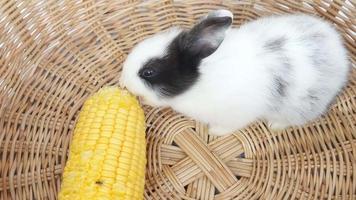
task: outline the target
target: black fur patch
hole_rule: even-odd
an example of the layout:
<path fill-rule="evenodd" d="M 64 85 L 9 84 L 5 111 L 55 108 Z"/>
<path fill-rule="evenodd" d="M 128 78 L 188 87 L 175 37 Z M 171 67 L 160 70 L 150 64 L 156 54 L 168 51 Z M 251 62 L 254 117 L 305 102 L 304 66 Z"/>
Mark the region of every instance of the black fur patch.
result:
<path fill-rule="evenodd" d="M 312 90 L 308 90 L 307 95 L 307 99 L 310 101 L 315 102 L 319 101 L 319 97 L 317 96 L 317 92 Z"/>
<path fill-rule="evenodd" d="M 284 97 L 287 95 L 287 91 L 290 83 L 289 82 L 291 70 L 292 67 L 290 61 L 287 57 L 281 56 L 281 60 L 284 62 L 278 70 L 279 73 L 275 73 L 274 76 L 274 83 L 276 87 L 277 85 L 276 89 L 277 95 L 274 95 L 278 98 Z"/>
<path fill-rule="evenodd" d="M 266 41 L 263 47 L 269 52 L 273 55 L 277 56 L 278 58 L 282 63 L 282 65 L 278 66 L 278 69 L 275 69 L 273 74 L 274 83 L 273 83 L 275 88 L 276 87 L 275 91 L 276 91 L 274 96 L 278 98 L 285 97 L 286 95 L 286 91 L 288 87 L 289 83 L 287 80 L 288 80 L 291 67 L 290 59 L 285 55 L 284 48 L 286 44 L 287 40 L 286 37 L 282 36 Z"/>
<path fill-rule="evenodd" d="M 281 51 L 283 48 L 287 40 L 285 37 L 279 37 L 281 38 L 277 38 L 272 40 L 267 41 L 264 45 L 264 48 L 268 50 L 269 51 Z"/>
<path fill-rule="evenodd" d="M 172 97 L 184 92 L 192 86 L 199 79 L 199 71 L 198 67 L 202 59 L 212 54 L 220 45 L 223 40 L 225 31 L 232 24 L 232 19 L 229 17 L 208 17 L 194 26 L 191 30 L 182 32 L 176 36 L 167 48 L 165 56 L 153 58 L 146 62 L 139 72 L 140 77 L 145 80 L 146 84 L 155 90 L 163 97 Z M 148 68 L 155 72 L 154 75 L 147 77 L 142 74 Z"/>
<path fill-rule="evenodd" d="M 288 86 L 288 82 L 285 80 L 280 76 L 275 76 L 274 79 L 276 86 L 277 84 L 277 88 L 276 90 L 280 97 L 285 97 L 286 95 L 286 89 Z"/>
<path fill-rule="evenodd" d="M 141 71 L 148 67 L 153 68 L 157 71 L 157 75 L 149 78 L 144 78 L 146 83 L 151 87 L 160 93 L 160 95 L 167 97 L 175 96 L 184 92 L 190 87 L 198 80 L 199 74 L 198 67 L 202 59 L 197 56 L 192 55 L 189 51 L 186 51 L 186 48 L 189 48 L 189 42 L 186 40 L 188 32 L 182 32 L 176 37 L 168 47 L 166 55 L 162 57 L 157 58 L 153 58 L 146 62 L 143 67 L 140 71 Z"/>
<path fill-rule="evenodd" d="M 313 112 L 317 110 L 315 109 L 319 109 L 318 105 L 320 100 L 320 96 L 321 98 L 325 92 L 325 90 L 321 89 L 315 90 L 317 89 L 308 89 L 304 98 L 302 98 L 302 102 L 303 101 L 309 106 L 307 111 L 309 112 Z"/>
<path fill-rule="evenodd" d="M 326 39 L 326 37 L 324 34 L 317 32 L 313 32 L 313 33 L 305 35 L 302 37 L 301 38 L 302 43 L 306 45 L 311 51 L 312 52 L 309 56 L 309 57 L 313 63 L 313 64 L 316 68 L 317 69 L 321 67 L 325 67 L 323 65 L 327 64 L 327 54 L 324 53 L 329 50 L 325 47 L 322 46 L 325 44 L 323 44 Z"/>

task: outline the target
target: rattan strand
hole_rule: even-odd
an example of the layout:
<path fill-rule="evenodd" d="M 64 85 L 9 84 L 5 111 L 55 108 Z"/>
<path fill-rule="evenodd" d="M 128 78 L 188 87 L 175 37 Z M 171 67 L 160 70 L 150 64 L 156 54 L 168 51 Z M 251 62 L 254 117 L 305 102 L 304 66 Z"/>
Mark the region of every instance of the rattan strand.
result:
<path fill-rule="evenodd" d="M 0 8 L 0 199 L 56 199 L 76 117 L 84 100 L 104 85 L 117 85 L 122 64 L 127 54 L 134 45 L 150 35 L 175 25 L 189 27 L 210 10 L 226 7 L 234 12 L 234 25 L 238 26 L 261 16 L 286 13 L 303 12 L 320 16 L 334 23 L 343 36 L 354 67 L 356 62 L 356 3 L 352 0 L 284 1 L 280 0 L 252 1 L 197 0 L 189 1 L 176 0 L 150 1 L 124 0 L 64 0 L 1 0 Z M 147 119 L 147 155 L 148 161 L 144 199 L 200 199 L 204 200 L 221 199 L 356 199 L 356 109 L 356 70 L 353 68 L 348 85 L 326 115 L 303 127 L 293 127 L 281 132 L 270 132 L 263 122 L 258 122 L 229 136 L 219 138 L 208 136 L 206 126 L 166 109 L 145 108 Z"/>

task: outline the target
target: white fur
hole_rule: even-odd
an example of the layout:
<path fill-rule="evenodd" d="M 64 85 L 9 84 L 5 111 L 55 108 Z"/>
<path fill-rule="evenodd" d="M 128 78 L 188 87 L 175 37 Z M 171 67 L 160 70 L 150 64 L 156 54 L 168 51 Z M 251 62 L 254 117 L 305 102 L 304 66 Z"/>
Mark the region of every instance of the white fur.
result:
<path fill-rule="evenodd" d="M 145 98 L 148 104 L 155 106 L 169 106 L 177 111 L 202 122 L 208 123 L 211 128 L 210 132 L 217 135 L 223 135 L 244 127 L 257 119 L 264 119 L 268 121 L 271 127 L 277 129 L 292 125 L 300 125 L 317 117 L 325 111 L 327 105 L 345 83 L 349 66 L 347 58 L 347 53 L 338 34 L 332 26 L 320 19 L 305 15 L 288 15 L 262 18 L 246 24 L 237 29 L 228 30 L 224 40 L 216 52 L 203 60 L 199 68 L 201 75 L 198 82 L 184 93 L 173 98 L 164 98 L 160 97 L 142 82 L 136 74 L 144 62 L 155 56 L 163 55 L 165 49 L 169 43 L 181 30 L 176 28 L 147 39 L 134 48 L 124 64 L 121 83 L 134 93 Z M 288 99 L 278 111 L 270 109 L 270 103 L 271 88 L 268 88 L 273 80 L 271 73 L 280 58 L 267 53 L 262 44 L 276 37 L 284 37 L 288 40 L 285 53 L 290 59 L 293 72 L 289 78 L 291 82 L 287 95 Z M 308 89 L 312 85 L 329 88 L 331 92 L 323 94 L 323 99 L 319 105 L 311 105 L 304 102 L 303 97 Z M 323 76 L 311 63 L 310 55 L 312 48 L 320 48 L 322 57 L 331 65 L 320 68 L 329 72 L 327 77 Z M 320 44 L 299 42 L 301 37 L 316 32 L 328 36 Z M 300 110 L 306 111 L 301 114 Z"/>

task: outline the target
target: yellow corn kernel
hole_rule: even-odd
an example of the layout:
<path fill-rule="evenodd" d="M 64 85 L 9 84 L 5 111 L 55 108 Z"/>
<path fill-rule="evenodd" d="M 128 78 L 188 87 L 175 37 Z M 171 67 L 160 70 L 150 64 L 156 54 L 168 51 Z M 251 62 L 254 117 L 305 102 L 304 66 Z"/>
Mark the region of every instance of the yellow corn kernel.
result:
<path fill-rule="evenodd" d="M 144 187 L 144 173 L 146 161 L 145 150 L 145 124 L 143 111 L 135 97 L 134 97 L 127 92 L 116 87 L 107 87 L 102 89 L 91 97 L 85 102 L 76 125 L 70 149 L 69 157 L 64 170 L 61 188 L 59 195 L 59 200 L 92 200 L 99 199 L 104 200 L 127 199 L 143 199 Z"/>

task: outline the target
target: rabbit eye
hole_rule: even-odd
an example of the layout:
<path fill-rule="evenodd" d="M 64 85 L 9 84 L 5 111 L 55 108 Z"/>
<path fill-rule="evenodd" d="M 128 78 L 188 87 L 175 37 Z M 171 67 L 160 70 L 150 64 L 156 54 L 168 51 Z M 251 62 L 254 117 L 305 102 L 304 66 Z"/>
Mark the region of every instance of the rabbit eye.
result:
<path fill-rule="evenodd" d="M 150 68 L 146 68 L 140 71 L 142 72 L 139 73 L 142 78 L 148 78 L 152 77 L 156 75 L 156 71 L 154 69 Z"/>

